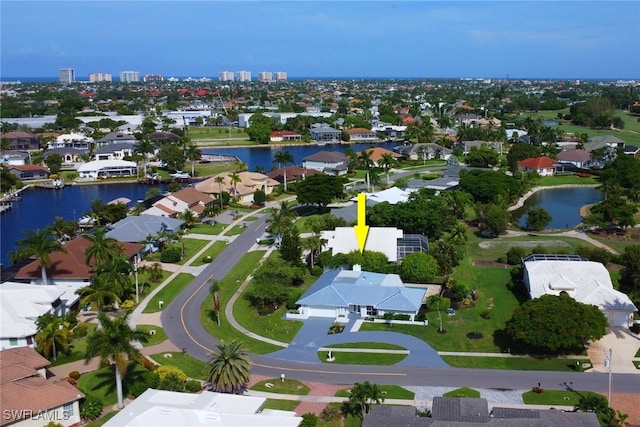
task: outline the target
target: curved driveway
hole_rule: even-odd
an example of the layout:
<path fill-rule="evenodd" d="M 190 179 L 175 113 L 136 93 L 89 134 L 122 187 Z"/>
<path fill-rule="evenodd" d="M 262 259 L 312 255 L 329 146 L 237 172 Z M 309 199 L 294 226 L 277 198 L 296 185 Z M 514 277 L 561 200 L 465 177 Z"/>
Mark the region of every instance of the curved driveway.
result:
<path fill-rule="evenodd" d="M 339 365 L 294 361 L 290 358 L 278 359 L 269 355 L 252 355 L 254 374 L 276 377 L 283 373 L 301 380 L 339 384 L 350 384 L 367 380 L 376 383 L 421 386 L 438 386 L 507 389 L 527 389 L 539 383 L 545 388 L 561 388 L 572 381 L 574 389 L 605 392 L 608 388 L 608 374 L 593 373 L 466 369 L 443 367 L 403 366 L 407 363 L 393 366 Z M 206 361 L 215 347 L 216 340 L 205 330 L 200 321 L 200 307 L 208 292 L 208 280 L 211 276 L 216 279 L 223 278 L 264 233 L 267 214 L 251 213 L 252 216 L 258 216 L 258 220 L 249 223 L 247 230 L 236 237 L 218 257 L 179 295 L 164 310 L 161 317 L 163 327 L 169 339 L 177 346 L 198 359 Z M 639 389 L 637 374 L 613 374 L 613 391 L 625 393 L 637 393 Z"/>

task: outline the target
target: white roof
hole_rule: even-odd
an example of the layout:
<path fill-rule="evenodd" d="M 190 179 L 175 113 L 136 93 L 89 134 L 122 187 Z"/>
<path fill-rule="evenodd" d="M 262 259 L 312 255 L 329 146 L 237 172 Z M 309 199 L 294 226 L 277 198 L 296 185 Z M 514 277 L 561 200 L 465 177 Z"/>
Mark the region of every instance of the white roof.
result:
<path fill-rule="evenodd" d="M 528 279 L 531 297 L 536 298 L 546 294 L 559 295 L 563 290 L 577 301 L 583 303 L 597 306 L 602 310 L 617 310 L 635 312 L 637 309 L 627 295 L 614 289 L 611 280 L 609 273 L 601 263 L 588 261 L 535 260 L 537 261 L 526 261 L 524 265 Z"/>
<path fill-rule="evenodd" d="M 370 227 L 364 249 L 370 251 L 383 252 L 391 263 L 397 261 L 397 239 L 403 238 L 403 231 L 394 227 Z M 360 250 L 355 232 L 354 227 L 337 227 L 335 230 L 322 232 L 322 238 L 327 240 L 326 247 L 332 249 L 333 256 L 339 253 L 346 254 L 353 251 Z"/>
<path fill-rule="evenodd" d="M 120 160 L 96 160 L 85 163 L 78 168 L 78 172 L 85 172 L 96 171 L 100 170 L 104 168 L 113 167 L 137 167 L 135 162 Z"/>
<path fill-rule="evenodd" d="M 40 316 L 52 310 L 52 303 L 65 294 L 65 290 L 53 285 L 35 285 L 12 282 L 5 282 L 0 285 L 0 337 L 5 338 L 15 338 L 32 336 L 38 331 L 34 321 Z"/>
<path fill-rule="evenodd" d="M 253 425 L 264 427 L 298 427 L 303 418 L 295 416 L 295 412 L 281 411 L 268 411 L 261 413 L 257 412 L 264 402 L 266 398 L 209 392 L 205 391 L 200 394 L 193 394 L 151 389 L 148 389 L 104 425 L 106 427 L 182 427 L 210 426 L 215 427 L 244 427 Z"/>
<path fill-rule="evenodd" d="M 392 187 L 378 192 L 372 193 L 365 193 L 367 202 L 371 201 L 376 203 L 387 202 L 393 205 L 402 202 L 407 202 L 409 195 L 416 189 L 410 189 L 404 190 L 397 187 Z M 357 197 L 355 197 L 351 200 L 357 201 Z"/>

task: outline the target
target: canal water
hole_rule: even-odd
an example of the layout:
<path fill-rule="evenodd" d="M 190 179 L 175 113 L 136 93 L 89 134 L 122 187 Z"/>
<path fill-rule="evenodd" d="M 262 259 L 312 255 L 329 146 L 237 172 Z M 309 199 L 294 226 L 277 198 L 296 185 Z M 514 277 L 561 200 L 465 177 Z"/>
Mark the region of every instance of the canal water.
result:
<path fill-rule="evenodd" d="M 561 229 L 572 228 L 581 223 L 582 219 L 579 213 L 580 208 L 585 205 L 601 202 L 603 197 L 601 191 L 593 187 L 568 187 L 566 188 L 552 188 L 540 190 L 527 199 L 523 207 L 513 212 L 514 217 L 523 229 L 526 225 L 527 211 L 532 207 L 541 207 L 548 211 L 552 219 L 545 229 Z"/>

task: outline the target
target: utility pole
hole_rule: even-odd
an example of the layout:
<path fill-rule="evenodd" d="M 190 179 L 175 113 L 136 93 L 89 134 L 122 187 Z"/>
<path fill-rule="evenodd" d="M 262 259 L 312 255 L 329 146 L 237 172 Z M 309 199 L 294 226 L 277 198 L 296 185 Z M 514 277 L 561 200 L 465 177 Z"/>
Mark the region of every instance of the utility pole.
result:
<path fill-rule="evenodd" d="M 611 407 L 612 387 L 612 370 L 611 366 L 612 360 L 612 350 L 613 349 L 609 348 L 608 353 L 606 349 L 605 352 L 605 366 L 608 370 L 608 395 L 609 407 Z"/>
<path fill-rule="evenodd" d="M 134 259 L 134 264 L 135 282 L 136 300 L 136 304 L 139 304 L 139 292 L 138 273 L 138 265 L 139 259 L 137 253 Z"/>

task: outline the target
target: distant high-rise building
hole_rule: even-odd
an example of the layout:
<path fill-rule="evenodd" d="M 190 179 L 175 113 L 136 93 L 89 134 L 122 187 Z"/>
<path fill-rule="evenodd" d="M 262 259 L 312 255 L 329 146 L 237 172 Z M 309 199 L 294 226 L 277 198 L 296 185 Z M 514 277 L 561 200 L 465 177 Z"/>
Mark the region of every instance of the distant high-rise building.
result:
<path fill-rule="evenodd" d="M 63 69 L 59 69 L 59 81 L 63 83 L 71 83 L 75 82 L 75 70 L 72 68 L 61 68 Z"/>
<path fill-rule="evenodd" d="M 275 80 L 278 81 L 286 81 L 287 79 L 287 72 L 279 71 L 278 71 L 274 73 L 275 75 Z"/>
<path fill-rule="evenodd" d="M 155 74 L 148 74 L 143 77 L 143 81 L 146 82 L 160 82 L 164 81 L 164 79 L 163 75 Z"/>
<path fill-rule="evenodd" d="M 110 73 L 97 72 L 95 73 L 89 73 L 89 82 L 111 82 L 112 80 L 112 74 Z"/>
<path fill-rule="evenodd" d="M 236 74 L 236 80 L 239 82 L 251 81 L 251 72 L 249 71 L 238 71 Z"/>
<path fill-rule="evenodd" d="M 120 81 L 124 83 L 137 82 L 141 81 L 140 80 L 139 72 L 135 71 L 123 71 L 121 72 L 120 73 Z"/>
<path fill-rule="evenodd" d="M 265 72 L 262 72 L 258 73 L 258 80 L 262 82 L 269 82 L 273 81 L 273 73 L 264 71 Z"/>
<path fill-rule="evenodd" d="M 234 73 L 231 71 L 223 71 L 219 73 L 219 80 L 222 81 L 234 81 Z"/>

